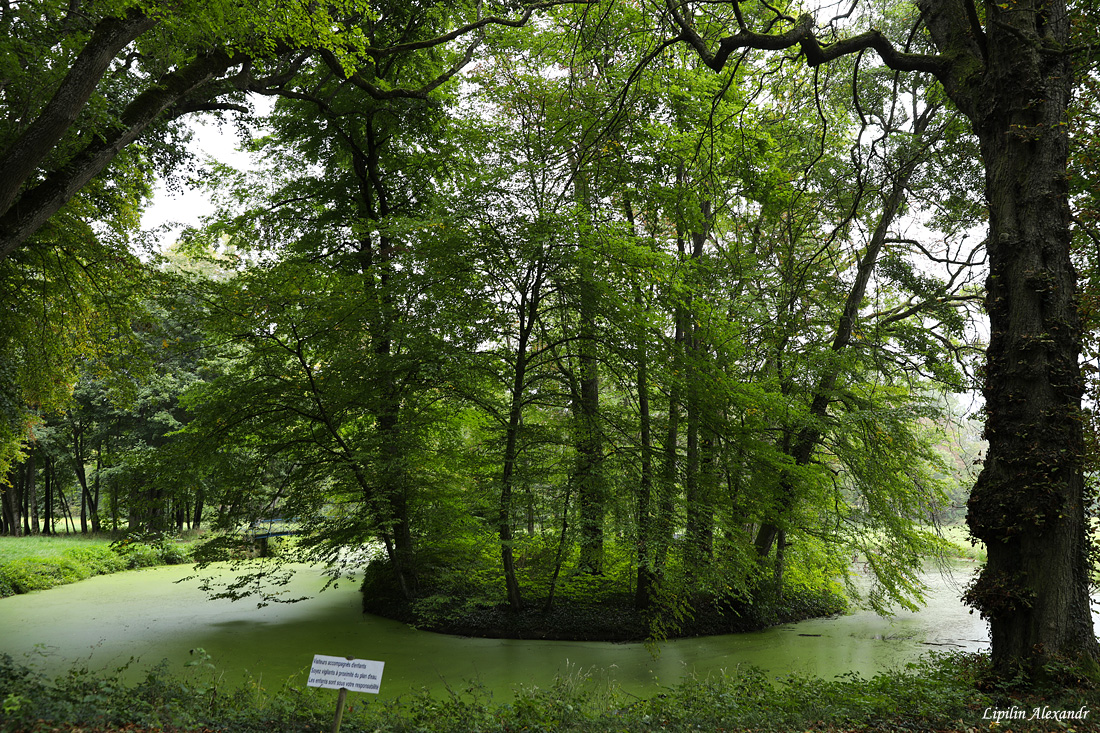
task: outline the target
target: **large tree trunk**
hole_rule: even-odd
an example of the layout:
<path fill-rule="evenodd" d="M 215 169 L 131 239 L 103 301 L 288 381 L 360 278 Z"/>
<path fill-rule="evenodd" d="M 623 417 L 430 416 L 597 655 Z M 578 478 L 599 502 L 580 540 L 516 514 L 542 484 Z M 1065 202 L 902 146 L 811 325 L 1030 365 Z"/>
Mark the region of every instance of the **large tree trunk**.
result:
<path fill-rule="evenodd" d="M 634 605 L 638 609 L 649 608 L 656 572 L 652 554 L 654 524 L 653 485 L 652 435 L 649 394 L 648 358 L 644 332 L 636 342 L 637 366 L 636 378 L 638 394 L 640 471 L 636 494 L 637 510 L 637 542 L 636 546 L 637 580 Z"/>
<path fill-rule="evenodd" d="M 583 573 L 600 574 L 603 570 L 604 542 L 604 526 L 606 511 L 606 499 L 601 468 L 602 458 L 602 443 L 599 424 L 599 387 L 594 328 L 591 328 L 595 315 L 582 306 L 581 319 L 579 399 L 574 406 L 576 462 L 575 481 L 578 492 L 580 543 L 579 567 Z"/>
<path fill-rule="evenodd" d="M 100 477 L 102 468 L 101 443 L 97 447 L 96 466 L 92 492 L 90 496 L 92 512 L 91 511 L 92 533 L 99 534 L 101 530 L 101 524 L 98 510 L 101 493 L 100 492 Z"/>
<path fill-rule="evenodd" d="M 639 326 L 634 346 L 636 365 L 636 384 L 638 396 L 639 436 L 639 475 L 636 493 L 636 520 L 637 530 L 636 553 L 637 572 L 634 604 L 636 609 L 643 610 L 650 608 L 652 594 L 657 578 L 653 551 L 655 522 L 652 429 L 652 421 L 649 398 L 649 358 L 647 342 L 648 333 L 645 328 Z M 624 197 L 624 212 L 630 227 L 631 237 L 637 237 L 634 211 L 629 199 Z M 635 304 L 639 312 L 644 311 L 644 303 L 640 286 L 635 289 Z"/>
<path fill-rule="evenodd" d="M 53 513 L 53 505 L 52 462 L 49 456 L 45 454 L 44 459 L 43 473 L 44 487 L 44 501 L 43 534 L 55 534 L 53 524 L 54 520 Z"/>
<path fill-rule="evenodd" d="M 394 333 L 402 316 L 393 286 L 395 243 L 387 234 L 368 235 L 361 239 L 360 260 L 366 298 L 374 306 L 367 326 L 373 343 L 378 380 L 377 401 L 374 410 L 378 428 L 380 473 L 377 498 L 373 497 L 361 470 L 357 468 L 356 473 L 368 501 L 374 503 L 396 579 L 406 599 L 412 599 L 418 592 L 419 581 L 415 561 L 415 545 L 410 523 L 409 480 L 406 464 L 407 444 L 399 374 L 393 369 L 395 358 Z M 391 215 L 390 194 L 381 160 L 383 149 L 389 142 L 389 137 L 378 130 L 372 118 L 363 129 L 361 143 L 356 143 L 351 135 L 344 139 L 351 147 L 353 167 L 358 181 L 360 218 L 374 226 Z"/>
<path fill-rule="evenodd" d="M 1089 565 L 1082 467 L 1083 442 L 1080 412 L 1083 383 L 1078 363 L 1080 334 L 1075 293 L 1076 277 L 1070 258 L 1070 219 L 1067 184 L 1068 138 L 1064 128 L 1071 87 L 1071 67 L 1066 55 L 1042 52 L 1046 38 L 1066 40 L 1066 10 L 1063 3 L 1038 4 L 1029 17 L 999 13 L 991 26 L 985 95 L 967 100 L 985 165 L 991 229 L 987 244 L 990 271 L 986 298 L 991 334 L 985 376 L 987 459 L 969 500 L 968 524 L 974 536 L 986 542 L 988 562 L 966 597 L 991 623 L 993 664 L 999 669 L 1042 664 L 1056 657 L 1097 656 L 1088 596 Z"/>
<path fill-rule="evenodd" d="M 195 502 L 191 522 L 191 528 L 196 531 L 200 530 L 203 516 L 205 495 L 205 486 L 200 482 L 196 491 Z"/>
<path fill-rule="evenodd" d="M 602 574 L 604 550 L 604 527 L 607 501 L 602 472 L 602 439 L 599 422 L 599 388 L 596 274 L 588 252 L 582 244 L 576 250 L 578 287 L 576 302 L 578 329 L 578 383 L 574 390 L 573 400 L 575 463 L 574 474 L 579 512 L 580 552 L 578 564 L 581 571 L 590 574 Z M 577 170 L 574 186 L 575 201 L 582 211 L 590 213 L 592 204 L 587 170 Z M 574 159 L 571 163 L 576 169 L 580 164 Z"/>
<path fill-rule="evenodd" d="M 712 408 L 703 406 L 714 398 L 705 394 L 707 380 L 702 379 L 705 368 L 710 368 L 710 358 L 699 327 L 695 303 L 696 295 L 692 295 L 689 304 L 689 312 L 685 323 L 686 355 L 687 366 L 685 370 L 688 379 L 685 471 L 684 484 L 686 519 L 685 567 L 689 573 L 701 570 L 710 563 L 713 555 L 714 493 L 714 447 L 712 437 L 705 435 L 704 413 Z M 693 265 L 698 265 L 702 257 L 712 218 L 712 209 L 710 201 L 702 201 L 700 208 L 705 229 L 691 231 L 692 248 L 690 255 Z M 698 284 L 697 276 L 692 274 L 693 283 Z"/>
<path fill-rule="evenodd" d="M 86 487 L 82 485 L 81 489 L 80 512 L 80 516 L 81 534 L 88 534 L 88 524 L 87 520 L 88 512 L 88 503 L 87 498 L 88 496 Z"/>
<path fill-rule="evenodd" d="M 409 515 L 408 488 L 408 478 L 405 462 L 406 440 L 400 418 L 398 397 L 394 389 L 384 397 L 386 403 L 378 421 L 382 463 L 381 492 L 388 515 L 385 520 L 393 541 L 393 559 L 395 571 L 406 598 L 414 598 L 418 592 L 418 578 L 415 562 L 415 550 Z"/>
<path fill-rule="evenodd" d="M 80 520 L 82 534 L 88 534 L 88 512 L 90 503 L 90 494 L 86 474 L 86 465 L 85 438 L 83 427 L 74 423 L 71 431 L 73 450 L 73 465 L 81 489 Z"/>
<path fill-rule="evenodd" d="M 654 551 L 655 581 L 659 580 L 667 561 L 668 552 L 671 545 L 675 526 L 675 502 L 680 490 L 679 483 L 682 468 L 679 449 L 683 394 L 680 377 L 686 369 L 684 352 L 684 344 L 689 326 L 687 309 L 678 303 L 674 309 L 671 367 L 674 374 L 669 390 L 666 430 L 663 451 L 663 460 L 657 500 L 658 506 L 653 535 Z M 678 233 L 677 244 L 681 259 L 685 251 L 684 237 Z"/>

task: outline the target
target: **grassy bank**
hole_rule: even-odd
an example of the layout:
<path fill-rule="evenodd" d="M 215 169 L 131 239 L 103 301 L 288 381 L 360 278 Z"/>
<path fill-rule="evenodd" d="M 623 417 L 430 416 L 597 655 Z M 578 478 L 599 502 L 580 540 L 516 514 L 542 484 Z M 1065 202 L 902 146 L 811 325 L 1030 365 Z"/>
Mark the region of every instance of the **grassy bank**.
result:
<path fill-rule="evenodd" d="M 955 551 L 947 553 L 959 559 L 983 563 L 986 559 L 986 551 L 984 545 L 979 542 L 975 543 L 970 537 L 968 528 L 962 524 L 942 527 L 941 531 L 943 538 L 953 545 Z"/>
<path fill-rule="evenodd" d="M 189 562 L 191 552 L 189 543 L 163 536 L 148 536 L 137 539 L 113 540 L 107 536 L 86 537 L 82 536 L 50 536 L 37 535 L 26 537 L 0 537 L 0 598 L 38 590 L 42 590 L 92 577 L 136 568 Z"/>
<path fill-rule="evenodd" d="M 984 656 L 938 656 L 899 672 L 867 679 L 852 675 L 828 680 L 793 676 L 773 681 L 757 669 L 737 669 L 722 677 L 688 680 L 651 698 L 639 698 L 578 673 L 561 677 L 546 689 L 524 689 L 508 704 L 496 704 L 488 692 L 475 684 L 383 702 L 366 695 L 351 694 L 341 730 L 350 733 L 377 731 L 381 733 L 553 731 L 856 731 L 1095 730 L 1100 698 L 1096 689 L 1067 686 L 1065 679 L 1047 689 L 1020 693 L 982 683 L 987 673 Z M 82 731 L 314 731 L 331 729 L 337 692 L 310 688 L 286 687 L 270 692 L 255 684 L 229 689 L 218 684 L 218 672 L 207 665 L 200 652 L 194 663 L 177 675 L 157 667 L 138 685 L 79 669 L 50 681 L 0 655 L 0 729 L 7 732 Z M 1036 710 L 1048 712 L 1048 718 L 1030 719 Z"/>

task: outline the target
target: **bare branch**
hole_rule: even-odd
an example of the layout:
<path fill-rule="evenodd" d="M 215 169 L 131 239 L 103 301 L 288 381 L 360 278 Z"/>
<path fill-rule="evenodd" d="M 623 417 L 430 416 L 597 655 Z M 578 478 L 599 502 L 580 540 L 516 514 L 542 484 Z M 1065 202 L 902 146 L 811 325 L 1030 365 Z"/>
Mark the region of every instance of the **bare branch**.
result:
<path fill-rule="evenodd" d="M 950 295 L 915 302 L 911 301 L 891 309 L 871 314 L 870 318 L 875 320 L 877 326 L 882 327 L 908 318 L 936 306 L 972 302 L 979 303 L 984 298 L 984 294 L 965 294 L 961 295 Z"/>

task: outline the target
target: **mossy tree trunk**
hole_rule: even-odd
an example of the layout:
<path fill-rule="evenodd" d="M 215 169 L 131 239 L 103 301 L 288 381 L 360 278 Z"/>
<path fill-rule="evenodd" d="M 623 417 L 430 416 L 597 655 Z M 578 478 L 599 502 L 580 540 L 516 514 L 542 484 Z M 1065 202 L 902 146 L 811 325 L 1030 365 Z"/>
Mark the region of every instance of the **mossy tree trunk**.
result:
<path fill-rule="evenodd" d="M 1076 296 L 1076 276 L 1070 257 L 1070 216 L 1067 179 L 1068 141 L 1065 122 L 1072 88 L 1071 59 L 1061 50 L 1068 39 L 1068 19 L 1064 2 L 1014 2 L 1011 12 L 989 5 L 983 83 L 955 92 L 970 118 L 981 145 L 990 218 L 986 303 L 991 332 L 984 378 L 988 455 L 968 503 L 968 524 L 974 536 L 986 542 L 988 561 L 966 598 L 991 621 L 993 664 L 1002 669 L 1020 663 L 1028 667 L 1058 657 L 1097 656 L 1088 592 L 1089 556 L 1082 463 L 1083 442 L 1080 410 L 1083 382 L 1079 366 L 1080 334 Z"/>

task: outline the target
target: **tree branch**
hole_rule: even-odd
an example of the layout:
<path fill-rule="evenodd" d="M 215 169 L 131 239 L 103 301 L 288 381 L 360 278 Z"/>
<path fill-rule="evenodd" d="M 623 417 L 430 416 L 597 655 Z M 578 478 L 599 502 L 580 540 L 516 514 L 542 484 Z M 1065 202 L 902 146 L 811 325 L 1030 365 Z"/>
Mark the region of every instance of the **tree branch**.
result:
<path fill-rule="evenodd" d="M 376 59 L 395 54 L 435 47 L 449 42 L 469 33 L 480 30 L 490 25 L 497 25 L 515 28 L 525 25 L 536 11 L 564 5 L 594 4 L 600 0 L 548 0 L 528 5 L 518 19 L 511 19 L 494 16 L 487 16 L 430 39 L 393 45 L 381 48 L 371 47 L 364 49 L 364 53 Z"/>
<path fill-rule="evenodd" d="M 401 88 L 383 89 L 365 78 L 361 73 L 356 72 L 346 78 L 353 84 L 364 91 L 373 98 L 379 100 L 405 98 L 427 99 L 430 93 L 455 76 L 458 72 L 472 61 L 474 52 L 481 40 L 476 40 L 467 47 L 465 54 L 448 69 L 432 80 L 416 89 Z M 321 50 L 322 57 L 331 70 L 343 78 L 344 73 L 337 57 L 332 52 Z"/>
<path fill-rule="evenodd" d="M 63 167 L 50 173 L 39 183 L 28 190 L 19 197 L 18 203 L 0 217 L 0 260 L 5 259 L 79 191 L 87 183 L 107 166 L 120 151 L 136 139 L 158 117 L 235 64 L 243 62 L 245 57 L 231 57 L 222 50 L 199 57 L 187 67 L 181 68 L 161 79 L 160 83 L 137 96 L 124 110 L 118 124 L 95 137 Z"/>
<path fill-rule="evenodd" d="M 973 0 L 965 0 L 965 9 L 969 25 L 974 38 L 981 53 L 983 59 L 988 60 L 988 48 L 986 35 L 984 30 L 981 25 Z"/>
<path fill-rule="evenodd" d="M 87 44 L 74 61 L 68 73 L 39 115 L 8 148 L 0 158 L 0 215 L 8 213 L 21 188 L 76 120 L 117 54 L 128 44 L 155 25 L 156 21 L 145 16 L 135 9 L 124 18 L 106 18 L 99 22 Z"/>
<path fill-rule="evenodd" d="M 882 327 L 908 318 L 936 306 L 969 302 L 979 302 L 984 298 L 984 294 L 965 294 L 963 295 L 951 295 L 914 302 L 910 301 L 891 309 L 874 313 L 869 316 L 869 320 L 874 320 L 877 327 Z"/>
<path fill-rule="evenodd" d="M 251 111 L 249 107 L 240 104 L 216 102 L 211 101 L 200 102 L 195 101 L 179 105 L 172 111 L 178 116 L 200 112 L 229 111 L 239 112 L 243 114 L 247 114 Z"/>
<path fill-rule="evenodd" d="M 784 33 L 755 33 L 743 27 L 735 35 L 724 37 L 719 41 L 717 51 L 711 51 L 704 40 L 680 11 L 674 0 L 666 0 L 666 6 L 680 31 L 680 38 L 693 47 L 707 66 L 716 71 L 722 70 L 731 54 L 739 49 L 782 50 L 798 46 L 810 66 L 817 66 L 846 55 L 855 54 L 868 49 L 876 51 L 885 64 L 893 70 L 926 72 L 939 76 L 949 70 L 946 60 L 939 55 L 918 54 L 899 51 L 880 31 L 873 30 L 823 46 L 814 33 L 814 17 L 808 13 L 800 16 L 792 27 Z"/>

